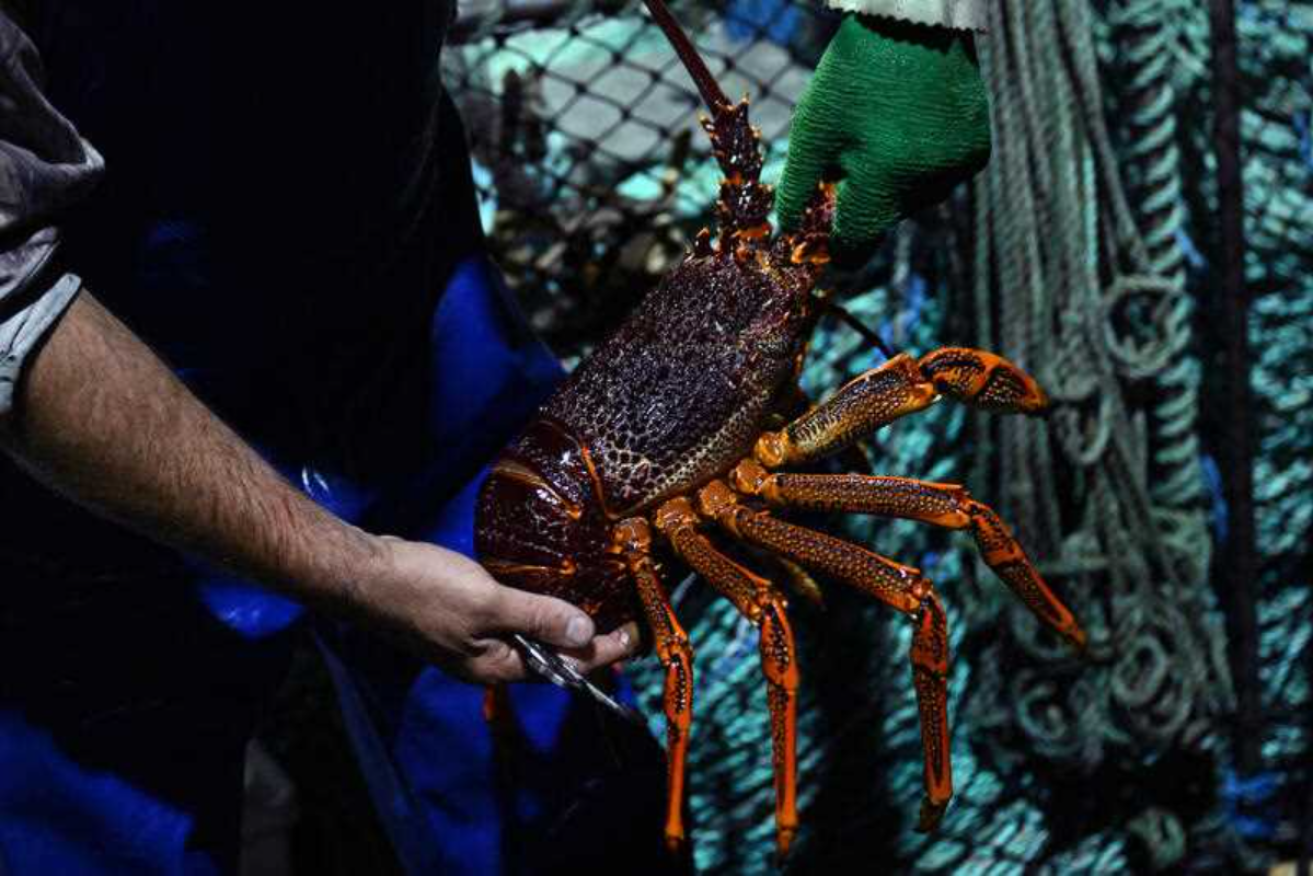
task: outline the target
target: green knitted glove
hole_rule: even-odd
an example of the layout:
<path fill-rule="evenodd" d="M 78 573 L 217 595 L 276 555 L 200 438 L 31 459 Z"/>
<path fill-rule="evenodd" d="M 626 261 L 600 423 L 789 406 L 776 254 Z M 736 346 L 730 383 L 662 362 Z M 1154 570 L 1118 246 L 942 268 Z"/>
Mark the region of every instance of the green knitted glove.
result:
<path fill-rule="evenodd" d="M 831 250 L 838 262 L 851 264 L 869 258 L 885 232 L 907 215 L 943 200 L 954 186 L 976 174 L 987 163 L 991 144 L 988 101 L 968 33 L 885 18 L 848 14 L 831 42 L 795 112 L 777 204 L 782 229 L 794 230 L 820 181 L 840 178 Z"/>

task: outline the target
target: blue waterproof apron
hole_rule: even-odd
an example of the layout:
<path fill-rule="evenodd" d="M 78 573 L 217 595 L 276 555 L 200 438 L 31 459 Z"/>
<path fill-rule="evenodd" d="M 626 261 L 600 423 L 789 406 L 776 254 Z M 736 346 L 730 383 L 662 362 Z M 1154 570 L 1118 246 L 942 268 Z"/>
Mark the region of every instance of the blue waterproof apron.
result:
<path fill-rule="evenodd" d="M 473 499 L 483 468 L 560 376 L 554 360 L 525 330 L 483 253 L 459 121 L 435 78 L 438 51 L 450 6 L 410 1 L 351 19 L 318 4 L 167 3 L 48 0 L 29 24 L 49 70 L 51 99 L 105 155 L 110 173 L 98 197 L 67 224 L 64 258 L 94 292 L 176 366 L 192 388 L 318 501 L 364 527 L 471 551 Z M 0 874 L 232 872 L 236 859 L 244 750 L 261 708 L 282 678 L 304 611 L 291 603 L 211 572 L 64 503 L 8 468 L 0 468 L 6 513 L 0 545 Z M 658 873 L 662 766 L 645 739 L 625 743 L 624 770 L 609 762 L 594 710 L 546 686 L 525 686 L 515 694 L 522 736 L 495 751 L 480 716 L 480 692 L 340 624 L 318 622 L 316 635 L 342 699 L 346 723 L 386 829 L 406 870 L 417 873 L 547 873 L 602 865 Z"/>

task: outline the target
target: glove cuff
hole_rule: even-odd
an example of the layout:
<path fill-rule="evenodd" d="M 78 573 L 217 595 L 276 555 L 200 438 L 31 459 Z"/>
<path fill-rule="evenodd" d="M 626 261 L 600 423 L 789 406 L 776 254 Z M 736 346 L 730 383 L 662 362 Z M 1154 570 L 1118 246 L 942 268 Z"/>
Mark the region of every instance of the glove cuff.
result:
<path fill-rule="evenodd" d="M 834 9 L 868 15 L 892 18 L 915 23 L 947 27 L 952 29 L 983 31 L 987 29 L 987 0 L 826 0 L 826 4 Z"/>

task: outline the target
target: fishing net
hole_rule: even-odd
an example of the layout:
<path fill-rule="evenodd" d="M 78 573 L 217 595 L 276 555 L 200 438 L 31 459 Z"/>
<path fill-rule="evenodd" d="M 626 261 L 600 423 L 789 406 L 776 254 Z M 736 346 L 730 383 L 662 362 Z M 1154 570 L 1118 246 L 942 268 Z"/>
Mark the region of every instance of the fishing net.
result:
<path fill-rule="evenodd" d="M 1245 277 L 1251 298 L 1249 337 L 1254 358 L 1251 385 L 1255 398 L 1258 448 L 1254 497 L 1262 595 L 1258 604 L 1259 644 L 1256 673 L 1261 693 L 1255 726 L 1261 741 L 1259 769 L 1251 774 L 1227 777 L 1227 808 L 1239 813 L 1238 826 L 1253 850 L 1290 857 L 1313 857 L 1313 802 L 1309 763 L 1313 708 L 1308 691 L 1313 654 L 1309 639 L 1313 624 L 1313 525 L 1313 311 L 1313 65 L 1313 4 L 1264 1 L 1245 3 L 1238 21 L 1241 79 L 1247 250 Z M 1197 287 L 1206 295 L 1212 217 L 1216 215 L 1216 193 L 1205 184 L 1191 197 L 1189 234 L 1203 245 L 1195 266 Z M 1196 126 L 1183 141 L 1187 178 L 1209 181 L 1208 132 Z M 1210 93 L 1206 76 L 1188 78 L 1184 111 L 1193 119 L 1205 113 Z M 1198 46 L 1205 25 L 1195 12 L 1183 20 Z M 1225 508 L 1214 517 L 1225 532 Z"/>

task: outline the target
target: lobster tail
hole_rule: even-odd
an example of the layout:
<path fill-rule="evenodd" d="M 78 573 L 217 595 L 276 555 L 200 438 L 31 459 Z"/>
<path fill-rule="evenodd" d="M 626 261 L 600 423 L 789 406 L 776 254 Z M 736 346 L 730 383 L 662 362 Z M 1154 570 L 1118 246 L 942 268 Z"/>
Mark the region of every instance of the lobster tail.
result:
<path fill-rule="evenodd" d="M 481 563 L 504 584 L 571 601 L 590 613 L 601 630 L 608 631 L 637 615 L 638 610 L 629 583 L 627 566 L 614 549 L 610 522 L 603 509 L 595 477 L 582 444 L 559 424 L 541 418 L 531 423 L 521 439 L 498 460 L 480 492 L 476 546 Z"/>

